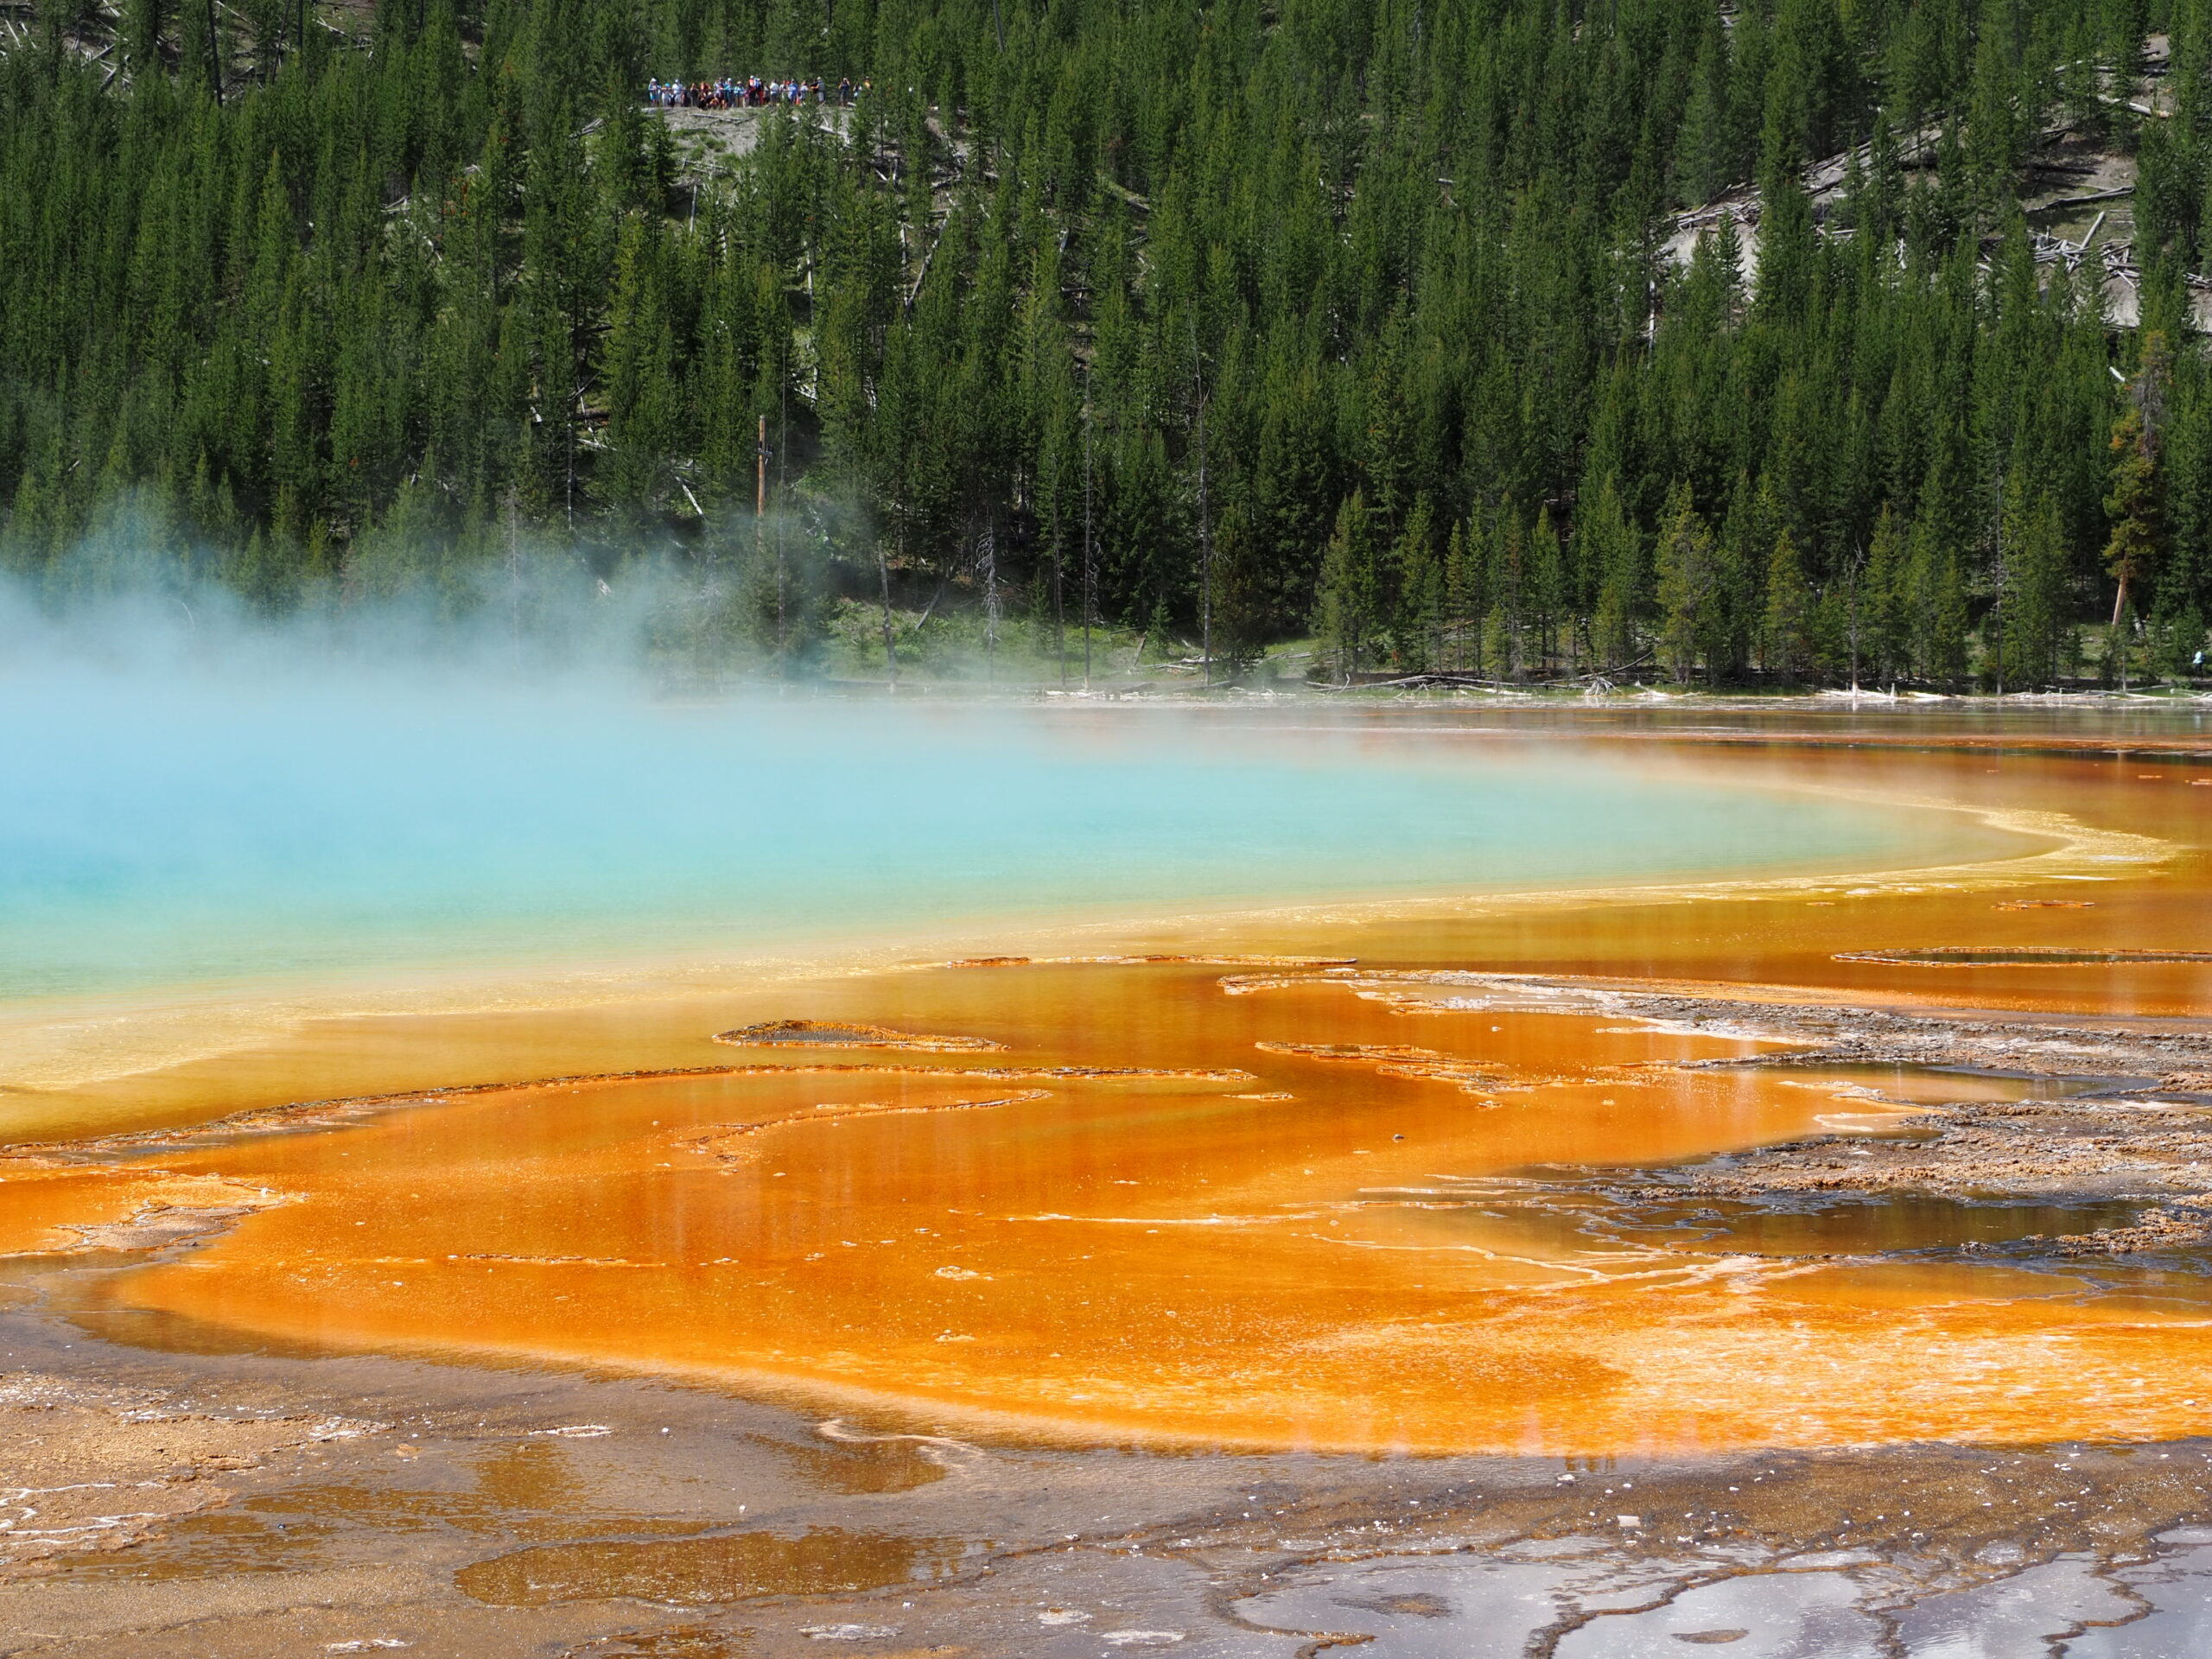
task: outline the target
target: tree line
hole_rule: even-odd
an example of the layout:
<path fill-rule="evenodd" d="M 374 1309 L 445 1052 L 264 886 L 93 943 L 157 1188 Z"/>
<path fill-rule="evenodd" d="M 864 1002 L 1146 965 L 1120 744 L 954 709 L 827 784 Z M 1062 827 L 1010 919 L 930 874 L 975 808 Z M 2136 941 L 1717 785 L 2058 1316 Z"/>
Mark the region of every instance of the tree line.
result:
<path fill-rule="evenodd" d="M 524 546 L 606 574 L 644 556 L 687 572 L 696 632 L 760 644 L 795 671 L 836 640 L 880 664 L 937 615 L 1121 627 L 1236 670 L 1277 641 L 1313 636 L 1322 676 L 2029 685 L 2190 673 L 2212 614 L 2212 387 L 2194 298 L 2212 249 L 2212 39 L 2202 0 L 382 0 L 370 15 L 286 0 L 18 0 L 0 58 L 0 564 L 51 598 L 171 572 L 218 579 L 266 612 L 418 590 L 465 604 Z M 871 81 L 857 111 L 745 111 L 716 149 L 642 106 L 645 79 L 756 73 Z M 2036 233 L 2023 197 L 2049 181 L 2053 145 L 2133 165 L 2132 246 L 2111 258 Z"/>

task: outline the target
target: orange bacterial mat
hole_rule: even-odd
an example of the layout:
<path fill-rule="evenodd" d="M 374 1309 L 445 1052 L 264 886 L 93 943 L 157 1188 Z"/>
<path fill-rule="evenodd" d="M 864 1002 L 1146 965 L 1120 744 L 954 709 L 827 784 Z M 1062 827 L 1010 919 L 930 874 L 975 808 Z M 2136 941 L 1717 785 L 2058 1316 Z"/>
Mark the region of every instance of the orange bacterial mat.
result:
<path fill-rule="evenodd" d="M 1751 1248 L 1727 1228 L 1647 1240 L 1579 1227 L 1572 1204 L 1520 1205 L 1516 1176 L 1535 1166 L 1650 1165 L 1811 1135 L 1891 1133 L 1912 1099 L 2004 1099 L 2012 1079 L 1915 1080 L 1886 1100 L 1857 1072 L 1691 1065 L 1784 1052 L 1758 1022 L 1690 1032 L 1608 1007 L 1605 990 L 1667 986 L 1710 1001 L 2196 1020 L 2212 1006 L 2212 900 L 2202 766 L 2181 760 L 2148 782 L 2139 761 L 1937 749 L 1927 753 L 1730 753 L 1713 764 L 1792 772 L 1799 782 L 2068 818 L 2087 838 L 2037 863 L 1923 873 L 1206 920 L 1005 958 L 595 1007 L 310 1022 L 281 1042 L 46 1102 L 101 1128 L 184 1124 L 171 1139 L 52 1145 L 0 1169 L 0 1249 L 78 1249 L 84 1229 L 196 1207 L 234 1210 L 217 1236 L 73 1290 L 75 1317 L 150 1344 L 283 1343 L 622 1368 L 1007 1438 L 1435 1452 L 1560 1452 L 2202 1433 L 2212 1421 L 2212 1322 L 2191 1295 L 2115 1294 L 2088 1275 L 1872 1250 L 1785 1255 Z M 210 1131 L 188 1128 L 217 1111 L 341 1097 L 350 1103 Z"/>

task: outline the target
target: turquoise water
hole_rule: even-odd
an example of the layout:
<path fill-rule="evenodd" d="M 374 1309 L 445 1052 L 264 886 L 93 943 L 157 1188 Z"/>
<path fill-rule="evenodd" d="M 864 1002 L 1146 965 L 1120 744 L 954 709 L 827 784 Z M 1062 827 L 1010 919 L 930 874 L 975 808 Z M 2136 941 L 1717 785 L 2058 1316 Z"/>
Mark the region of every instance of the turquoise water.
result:
<path fill-rule="evenodd" d="M 1862 807 L 1611 769 L 1585 755 L 1489 757 L 1148 711 L 1121 715 L 766 701 L 671 706 L 613 682 L 505 686 L 461 676 L 291 668 L 280 675 L 104 668 L 83 660 L 0 672 L 0 997 L 417 967 L 701 951 L 743 955 L 840 937 L 1084 909 L 1145 915 L 1182 906 L 1612 880 L 1692 868 L 1886 859 L 1908 851 L 1912 827 Z"/>

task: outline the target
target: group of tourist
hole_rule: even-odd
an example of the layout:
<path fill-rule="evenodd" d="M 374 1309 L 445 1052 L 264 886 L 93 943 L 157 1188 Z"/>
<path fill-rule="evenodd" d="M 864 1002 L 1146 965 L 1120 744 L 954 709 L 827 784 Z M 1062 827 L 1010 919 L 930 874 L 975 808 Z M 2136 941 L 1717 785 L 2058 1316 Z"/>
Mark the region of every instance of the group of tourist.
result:
<path fill-rule="evenodd" d="M 647 84 L 647 103 L 654 107 L 718 109 L 803 105 L 852 106 L 870 85 L 842 78 L 832 89 L 820 77 L 785 80 L 753 76 L 742 80 L 727 77 L 716 80 L 691 83 L 652 79 Z"/>

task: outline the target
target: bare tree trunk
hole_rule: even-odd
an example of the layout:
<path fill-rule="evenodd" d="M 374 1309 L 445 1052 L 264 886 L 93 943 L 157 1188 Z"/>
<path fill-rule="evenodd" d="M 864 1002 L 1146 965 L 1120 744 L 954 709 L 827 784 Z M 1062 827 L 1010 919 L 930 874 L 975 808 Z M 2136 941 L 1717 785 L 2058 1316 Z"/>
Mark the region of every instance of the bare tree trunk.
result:
<path fill-rule="evenodd" d="M 781 515 L 786 494 L 785 455 L 788 435 L 788 379 L 779 395 L 779 428 L 777 450 L 779 516 L 775 526 L 778 645 L 778 671 L 780 677 L 788 673 L 788 631 L 786 608 L 787 575 L 784 530 Z"/>
<path fill-rule="evenodd" d="M 1067 665 L 1065 639 L 1061 540 L 1057 524 L 1058 508 L 1055 502 L 1055 525 L 1052 540 L 1052 572 L 1055 649 L 1060 684 L 1065 688 L 1067 678 Z"/>
<path fill-rule="evenodd" d="M 2120 577 L 2110 634 L 2111 650 L 2117 653 L 2120 689 L 2125 693 L 2129 688 L 2127 656 L 2128 642 L 2123 626 L 2127 598 L 2127 576 L 2124 570 Z"/>
<path fill-rule="evenodd" d="M 1093 541 L 1091 412 L 1089 397 L 1089 377 L 1086 370 L 1084 411 L 1084 683 L 1086 694 L 1090 690 L 1092 673 L 1092 623 L 1095 607 L 1095 560 Z"/>
<path fill-rule="evenodd" d="M 1001 611 L 995 563 L 995 526 L 994 519 L 987 518 L 980 540 L 984 589 L 986 632 L 987 681 L 995 680 L 995 653 Z"/>
<path fill-rule="evenodd" d="M 518 504 L 515 490 L 511 486 L 506 492 L 504 504 L 506 535 L 506 574 L 508 577 L 511 645 L 511 657 L 518 666 L 521 658 L 519 619 L 520 603 L 520 568 Z"/>
<path fill-rule="evenodd" d="M 887 566 L 882 539 L 879 537 L 876 542 L 882 609 L 882 632 L 887 657 L 889 690 L 896 694 L 898 677 L 894 622 Z M 900 535 L 900 549 L 903 561 L 903 527 Z"/>
<path fill-rule="evenodd" d="M 1198 469 L 1198 500 L 1201 545 L 1201 585 L 1203 686 L 1211 690 L 1212 665 L 1211 613 L 1212 590 L 1212 549 L 1211 538 L 1205 429 L 1206 397 L 1193 318 L 1192 327 L 1198 399 L 1196 424 Z"/>
<path fill-rule="evenodd" d="M 2000 466 L 1993 480 L 1994 505 L 1993 519 L 1993 532 L 1994 550 L 1994 592 L 1992 610 L 1992 627 L 1995 690 L 2000 700 L 2005 694 L 2005 667 L 2003 627 L 2008 572 L 2005 554 L 2004 512 L 2005 486 L 2004 472 Z"/>
<path fill-rule="evenodd" d="M 766 461 L 768 451 L 766 435 L 766 415 L 763 411 L 757 416 L 756 437 L 756 486 L 754 580 L 766 555 Z M 779 661 L 782 645 L 782 600 L 780 575 L 777 588 L 777 645 Z"/>

